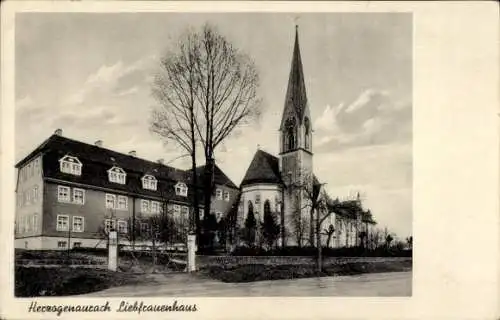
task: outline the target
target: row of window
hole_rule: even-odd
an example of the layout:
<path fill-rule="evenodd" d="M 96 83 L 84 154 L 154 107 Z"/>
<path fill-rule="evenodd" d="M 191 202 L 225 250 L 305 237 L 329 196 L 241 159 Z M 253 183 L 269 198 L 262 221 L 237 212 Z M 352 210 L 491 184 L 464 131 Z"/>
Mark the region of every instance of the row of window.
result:
<path fill-rule="evenodd" d="M 283 137 L 283 141 L 284 151 L 292 150 L 296 148 L 298 140 L 296 136 L 297 134 L 297 127 L 295 122 L 295 118 L 291 117 L 291 118 L 287 119 L 285 123 L 285 133 Z M 310 134 L 311 132 L 309 119 L 306 117 L 304 121 L 305 133 L 304 131 L 305 148 L 308 149 L 310 148 Z"/>
<path fill-rule="evenodd" d="M 58 186 L 58 202 L 73 203 L 83 205 L 85 202 L 85 190 L 78 188 L 72 188 L 64 186 Z M 105 207 L 109 209 L 128 210 L 128 200 L 127 196 L 118 195 L 106 193 L 105 196 Z M 157 201 L 141 199 L 141 213 L 147 213 L 158 214 L 162 212 L 161 207 L 161 203 Z M 181 207 L 178 205 L 173 205 L 174 212 L 181 212 Z M 183 205 L 182 212 L 188 211 L 188 207 Z"/>
<path fill-rule="evenodd" d="M 174 217 L 179 217 L 187 219 L 189 216 L 189 208 L 186 206 L 175 205 L 177 204 L 173 205 L 173 211 Z"/>
<path fill-rule="evenodd" d="M 128 222 L 127 220 L 117 219 L 105 219 L 104 224 L 104 229 L 106 233 L 108 233 L 112 230 L 116 230 L 117 232 L 121 234 L 125 234 L 129 232 L 128 227 Z M 143 233 L 149 232 L 150 228 L 148 223 L 142 222 L 139 223 L 140 232 Z"/>
<path fill-rule="evenodd" d="M 84 232 L 85 228 L 85 219 L 81 216 L 73 216 L 71 220 L 69 215 L 57 214 L 56 231 L 70 231 L 70 221 L 71 223 L 71 232 Z M 38 213 L 30 216 L 23 216 L 17 226 L 20 233 L 34 231 L 38 231 Z M 105 219 L 104 224 L 104 230 L 108 233 L 111 229 L 116 230 L 120 233 L 128 233 L 128 224 L 127 220 L 115 219 Z M 186 219 L 188 218 L 189 208 L 185 206 L 174 205 L 174 216 Z M 141 232 L 147 231 L 149 227 L 147 223 L 140 223 Z M 217 221 L 222 217 L 221 211 L 216 213 Z M 202 210 L 200 210 L 200 214 L 202 214 Z"/>
<path fill-rule="evenodd" d="M 120 233 L 128 233 L 128 223 L 126 220 L 114 219 L 105 219 L 104 224 L 104 230 L 108 233 L 111 229 L 116 230 Z M 56 231 L 70 231 L 70 216 L 61 214 L 57 216 L 57 220 Z M 72 219 L 71 232 L 84 232 L 85 228 L 85 223 L 84 217 L 80 216 L 73 216 Z M 147 224 L 141 222 L 141 230 L 147 228 Z"/>
<path fill-rule="evenodd" d="M 72 188 L 65 186 L 58 186 L 58 201 L 60 202 L 71 203 L 82 205 L 85 203 L 85 191 L 84 189 L 76 188 Z"/>
<path fill-rule="evenodd" d="M 81 176 L 82 172 L 82 167 L 83 165 L 80 160 L 76 157 L 67 155 L 59 160 L 60 164 L 60 171 L 64 173 Z M 126 178 L 127 174 L 123 169 L 117 166 L 114 166 L 108 170 L 108 178 L 109 182 L 120 184 L 126 184 Z M 158 181 L 153 175 L 147 174 L 141 178 L 142 184 L 143 189 L 157 191 L 158 185 Z M 187 196 L 188 189 L 186 184 L 180 182 L 176 184 L 175 189 L 176 194 L 182 196 Z"/>
<path fill-rule="evenodd" d="M 144 213 L 148 213 L 159 214 L 161 211 L 161 207 L 160 202 L 141 199 L 141 212 Z"/>
<path fill-rule="evenodd" d="M 62 215 L 57 215 L 57 221 L 56 230 L 59 231 L 69 231 L 70 219 L 69 215 L 64 215 L 60 214 Z M 84 217 L 80 216 L 73 216 L 72 221 L 72 227 L 71 231 L 74 232 L 83 232 L 84 230 Z"/>
<path fill-rule="evenodd" d="M 261 195 L 258 193 L 257 192 L 254 196 L 254 203 L 257 205 L 261 204 Z M 278 199 L 276 196 L 275 203 L 278 203 Z M 243 202 L 243 197 L 242 200 Z M 268 201 L 270 200 L 265 200 Z"/>
<path fill-rule="evenodd" d="M 216 198 L 217 200 L 221 200 L 224 199 L 225 201 L 229 201 L 230 199 L 230 195 L 228 191 L 224 191 L 220 189 L 216 189 Z"/>
<path fill-rule="evenodd" d="M 256 194 L 254 198 L 254 201 L 248 200 L 248 210 L 253 210 L 254 214 L 259 214 L 261 206 L 260 207 L 261 201 L 261 199 L 260 194 Z M 274 207 L 275 212 L 280 212 L 281 208 L 280 204 L 279 199 L 277 196 L 275 199 L 275 209 Z M 267 206 L 267 210 L 272 211 L 271 208 L 271 204 L 270 200 L 266 199 L 264 203 L 264 210 L 265 212 Z M 242 197 L 239 204 L 239 210 L 241 211 L 243 210 L 244 202 L 244 198 Z"/>
<path fill-rule="evenodd" d="M 17 197 L 17 203 L 18 207 L 26 206 L 32 204 L 33 204 L 38 202 L 40 197 L 39 194 L 39 188 L 36 184 L 34 187 L 21 193 L 18 193 Z"/>
<path fill-rule="evenodd" d="M 39 158 L 37 158 L 20 169 L 19 175 L 21 181 L 25 181 L 29 179 L 31 177 L 40 173 L 40 163 Z"/>
<path fill-rule="evenodd" d="M 109 209 L 127 210 L 128 208 L 128 199 L 126 196 L 111 194 L 106 194 L 105 197 L 105 207 Z"/>
<path fill-rule="evenodd" d="M 35 232 L 39 231 L 39 218 L 38 213 L 33 213 L 35 214 L 21 216 L 17 222 L 16 225 L 16 232 L 18 233 Z"/>
<path fill-rule="evenodd" d="M 68 242 L 66 241 L 58 241 L 57 246 L 60 249 L 64 249 L 68 247 Z M 80 248 L 82 243 L 80 242 L 73 242 L 73 248 Z"/>
<path fill-rule="evenodd" d="M 104 225 L 105 232 L 108 233 L 112 230 L 115 230 L 122 234 L 127 233 L 128 233 L 128 223 L 126 220 L 114 219 L 106 219 Z M 141 223 L 141 227 L 142 229 L 142 225 Z"/>

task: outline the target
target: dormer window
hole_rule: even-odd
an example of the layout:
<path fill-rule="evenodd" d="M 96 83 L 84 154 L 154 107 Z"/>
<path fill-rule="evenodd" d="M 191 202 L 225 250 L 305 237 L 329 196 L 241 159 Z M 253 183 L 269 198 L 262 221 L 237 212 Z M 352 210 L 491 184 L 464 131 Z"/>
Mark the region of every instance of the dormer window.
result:
<path fill-rule="evenodd" d="M 187 185 L 185 183 L 179 182 L 175 185 L 175 191 L 176 195 L 178 195 L 182 196 L 187 197 L 188 189 Z"/>
<path fill-rule="evenodd" d="M 157 190 L 157 180 L 154 176 L 150 175 L 145 175 L 142 179 L 142 183 L 143 189 L 147 189 L 155 191 Z"/>
<path fill-rule="evenodd" d="M 67 155 L 65 156 L 59 160 L 60 164 L 60 170 L 61 172 L 80 176 L 82 171 L 82 164 L 79 160 L 78 158 L 71 156 Z"/>
<path fill-rule="evenodd" d="M 126 180 L 126 175 L 125 171 L 121 168 L 116 166 L 113 166 L 112 168 L 108 170 L 108 177 L 110 182 L 112 182 L 120 184 L 125 184 Z"/>

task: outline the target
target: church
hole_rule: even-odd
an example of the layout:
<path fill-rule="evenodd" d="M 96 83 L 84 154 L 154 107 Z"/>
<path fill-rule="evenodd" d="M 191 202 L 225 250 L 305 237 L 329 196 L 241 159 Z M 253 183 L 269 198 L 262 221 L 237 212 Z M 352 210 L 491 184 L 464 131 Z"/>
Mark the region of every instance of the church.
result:
<path fill-rule="evenodd" d="M 313 172 L 313 132 L 301 58 L 298 34 L 298 30 L 296 26 L 295 35 L 295 41 L 281 122 L 279 128 L 279 155 L 273 155 L 261 150 L 257 150 L 245 174 L 240 186 L 241 194 L 239 210 L 239 225 L 243 226 L 249 211 L 253 212 L 257 221 L 263 222 L 264 210 L 268 210 L 274 214 L 281 229 L 279 240 L 279 244 L 292 245 L 307 244 L 313 231 L 313 222 L 310 216 L 310 197 L 306 194 L 308 190 L 312 190 L 313 185 L 321 187 Z"/>

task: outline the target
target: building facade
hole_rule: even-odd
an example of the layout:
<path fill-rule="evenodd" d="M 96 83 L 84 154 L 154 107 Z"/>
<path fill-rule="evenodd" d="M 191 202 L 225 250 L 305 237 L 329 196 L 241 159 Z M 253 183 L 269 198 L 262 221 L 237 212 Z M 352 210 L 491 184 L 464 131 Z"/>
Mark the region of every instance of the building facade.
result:
<path fill-rule="evenodd" d="M 311 121 L 299 44 L 298 31 L 296 27 L 294 47 L 281 122 L 279 126 L 279 155 L 275 156 L 259 149 L 253 158 L 240 186 L 242 194 L 241 202 L 240 224 L 245 220 L 250 210 L 256 215 L 257 221 L 263 222 L 263 207 L 266 202 L 282 227 L 279 244 L 294 245 L 310 237 L 312 231 L 309 204 L 311 200 L 306 193 L 318 182 L 313 173 L 313 142 Z"/>
<path fill-rule="evenodd" d="M 303 246 L 316 245 L 314 218 L 311 214 L 311 204 L 316 190 L 320 197 L 327 196 L 320 183 L 313 171 L 313 130 L 311 120 L 299 43 L 298 28 L 295 32 L 295 39 L 282 117 L 279 127 L 279 154 L 276 156 L 262 150 L 257 150 L 240 185 L 241 193 L 241 200 L 239 205 L 238 222 L 239 226 L 244 226 L 244 222 L 251 210 L 257 221 L 263 222 L 265 207 L 273 214 L 281 229 L 278 245 L 299 245 Z M 332 212 L 323 222 L 321 226 L 321 237 L 322 245 L 328 245 L 333 247 L 354 246 L 359 244 L 359 233 L 367 229 L 368 223 L 362 223 L 360 211 L 359 216 L 353 217 L 348 214 L 343 214 L 339 212 Z M 327 231 L 331 226 L 335 231 L 329 236 Z M 357 203 L 361 209 L 361 201 Z"/>
<path fill-rule="evenodd" d="M 163 161 L 153 162 L 138 158 L 135 152 L 124 154 L 104 148 L 100 140 L 93 145 L 63 137 L 62 130 L 58 129 L 54 134 L 16 165 L 18 174 L 16 190 L 15 248 L 36 249 L 66 249 L 76 247 L 106 247 L 107 232 L 113 228 L 123 235 L 130 235 L 131 228 L 148 228 L 147 224 L 140 222 L 166 211 L 180 225 L 186 228 L 192 211 L 191 196 L 194 191 L 190 184 L 191 178 L 190 171 L 181 170 L 163 164 Z M 216 166 L 214 172 L 216 190 L 212 200 L 211 212 L 220 220 L 238 202 L 239 188 Z M 147 243 L 129 236 L 120 236 L 120 244 L 148 245 Z M 203 209 L 200 209 L 200 218 L 203 218 Z M 204 171 L 201 166 L 197 172 Z"/>

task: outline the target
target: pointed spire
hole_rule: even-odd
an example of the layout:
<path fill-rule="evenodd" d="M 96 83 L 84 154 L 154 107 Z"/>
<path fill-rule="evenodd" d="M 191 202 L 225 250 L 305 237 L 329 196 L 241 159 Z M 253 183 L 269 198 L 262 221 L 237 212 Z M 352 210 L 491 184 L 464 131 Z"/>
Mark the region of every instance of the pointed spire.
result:
<path fill-rule="evenodd" d="M 301 123 L 303 119 L 304 112 L 306 108 L 307 102 L 306 90 L 300 51 L 298 33 L 298 25 L 295 25 L 295 40 L 292 58 L 291 68 L 289 76 L 288 88 L 287 89 L 285 103 L 285 109 L 289 108 L 293 108 L 297 114 L 299 123 Z"/>

